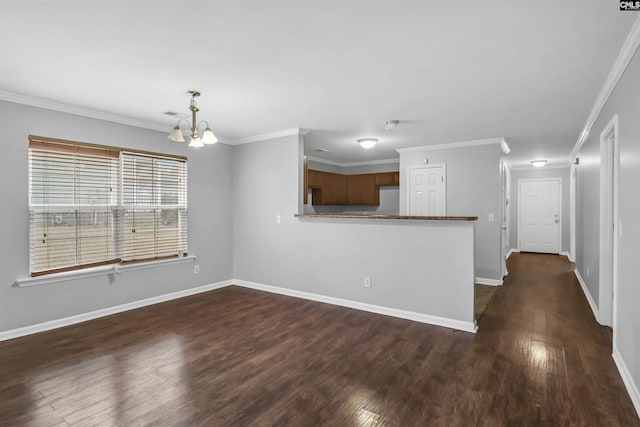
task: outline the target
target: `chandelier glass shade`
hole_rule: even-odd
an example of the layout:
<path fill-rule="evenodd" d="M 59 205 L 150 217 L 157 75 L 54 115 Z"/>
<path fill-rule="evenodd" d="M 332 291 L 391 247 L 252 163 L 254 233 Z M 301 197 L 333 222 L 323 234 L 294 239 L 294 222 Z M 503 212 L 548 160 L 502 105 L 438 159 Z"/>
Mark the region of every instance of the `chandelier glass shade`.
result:
<path fill-rule="evenodd" d="M 195 98 L 200 96 L 200 92 L 196 91 L 187 91 L 191 96 L 190 106 L 189 108 L 192 113 L 192 120 L 190 124 L 186 119 L 180 119 L 167 137 L 170 140 L 178 142 L 186 142 L 183 133 L 183 125 L 186 126 L 185 130 L 189 133 L 190 137 L 189 147 L 199 148 L 205 145 L 215 144 L 218 140 L 209 126 L 208 122 L 204 121 L 205 120 L 198 122 L 196 116 L 199 109 L 195 100 Z"/>

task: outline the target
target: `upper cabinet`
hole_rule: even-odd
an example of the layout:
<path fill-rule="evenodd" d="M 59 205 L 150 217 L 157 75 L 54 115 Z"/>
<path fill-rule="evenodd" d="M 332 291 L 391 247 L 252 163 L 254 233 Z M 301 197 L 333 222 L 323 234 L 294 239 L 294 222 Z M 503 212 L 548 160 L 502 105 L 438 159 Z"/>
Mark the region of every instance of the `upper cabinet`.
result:
<path fill-rule="evenodd" d="M 399 172 L 388 172 L 384 173 L 375 173 L 375 182 L 376 186 L 399 186 Z"/>
<path fill-rule="evenodd" d="M 332 173 L 308 169 L 305 171 L 306 183 L 306 188 L 312 190 L 312 205 L 343 205 L 376 206 L 380 204 L 379 189 L 382 186 L 399 186 L 399 172 L 376 173 L 372 174 L 346 175 Z"/>

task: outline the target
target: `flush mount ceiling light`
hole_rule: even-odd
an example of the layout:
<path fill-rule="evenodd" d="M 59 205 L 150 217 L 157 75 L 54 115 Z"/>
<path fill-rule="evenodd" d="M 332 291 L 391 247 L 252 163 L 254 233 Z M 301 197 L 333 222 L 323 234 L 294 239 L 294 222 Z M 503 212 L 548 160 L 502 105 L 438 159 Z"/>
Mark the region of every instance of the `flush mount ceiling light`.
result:
<path fill-rule="evenodd" d="M 378 139 L 374 138 L 361 138 L 363 139 L 358 139 L 357 142 L 364 148 L 369 149 L 374 147 L 378 141 Z"/>
<path fill-rule="evenodd" d="M 535 160 L 530 163 L 535 167 L 542 167 L 546 165 L 547 161 L 548 160 Z"/>
<path fill-rule="evenodd" d="M 395 129 L 398 125 L 399 124 L 399 120 L 387 120 L 385 124 L 385 130 L 391 130 Z"/>
<path fill-rule="evenodd" d="M 197 122 L 196 114 L 199 110 L 195 98 L 200 96 L 200 92 L 195 90 L 186 92 L 191 96 L 190 106 L 189 108 L 192 113 L 192 120 L 191 124 L 185 119 L 180 119 L 167 137 L 170 140 L 178 142 L 185 142 L 181 125 L 184 123 L 187 127 L 190 134 L 190 141 L 188 145 L 191 147 L 201 147 L 205 145 L 214 144 L 218 141 L 211 129 L 206 121 Z M 204 129 L 202 132 L 202 136 L 200 136 L 199 129 L 203 124 Z"/>

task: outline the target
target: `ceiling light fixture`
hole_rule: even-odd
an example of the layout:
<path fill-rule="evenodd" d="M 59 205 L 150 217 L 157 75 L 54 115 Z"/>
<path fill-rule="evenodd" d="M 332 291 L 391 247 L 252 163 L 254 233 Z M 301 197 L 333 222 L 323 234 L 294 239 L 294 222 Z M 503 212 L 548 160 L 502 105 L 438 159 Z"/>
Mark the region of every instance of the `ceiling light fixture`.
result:
<path fill-rule="evenodd" d="M 199 110 L 195 98 L 200 96 L 200 92 L 194 90 L 186 92 L 191 96 L 190 106 L 189 108 L 192 113 L 192 120 L 191 124 L 185 119 L 180 119 L 167 137 L 170 140 L 178 142 L 185 142 L 181 125 L 183 122 L 187 125 L 191 139 L 188 146 L 197 148 L 205 145 L 214 144 L 218 141 L 213 132 L 210 128 L 208 122 L 204 121 L 197 122 L 196 118 L 196 114 Z M 204 131 L 202 131 L 202 136 L 200 136 L 199 131 L 200 125 L 204 125 Z"/>
<path fill-rule="evenodd" d="M 369 149 L 374 147 L 378 141 L 378 139 L 374 138 L 361 138 L 363 139 L 358 139 L 357 142 L 364 148 Z"/>
<path fill-rule="evenodd" d="M 542 167 L 546 165 L 547 161 L 548 160 L 535 160 L 530 163 L 535 167 Z"/>
<path fill-rule="evenodd" d="M 385 124 L 385 130 L 391 130 L 395 129 L 398 125 L 399 124 L 399 120 L 387 120 Z"/>

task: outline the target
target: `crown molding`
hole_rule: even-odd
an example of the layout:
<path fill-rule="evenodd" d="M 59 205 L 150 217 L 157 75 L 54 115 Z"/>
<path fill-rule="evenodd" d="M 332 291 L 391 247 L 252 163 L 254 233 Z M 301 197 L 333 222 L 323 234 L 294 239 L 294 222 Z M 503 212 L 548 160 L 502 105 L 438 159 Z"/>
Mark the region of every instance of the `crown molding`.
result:
<path fill-rule="evenodd" d="M 596 99 L 595 103 L 591 110 L 586 122 L 568 158 L 569 163 L 573 163 L 577 154 L 589 135 L 590 131 L 605 105 L 615 88 L 634 55 L 640 45 L 640 14 L 636 19 L 626 39 L 621 48 L 618 56 Z"/>
<path fill-rule="evenodd" d="M 307 156 L 308 160 L 318 163 L 341 167 L 349 167 L 364 166 L 377 165 L 392 164 L 399 163 L 399 159 L 387 159 L 367 161 L 357 162 L 340 162 L 319 158 L 311 156 Z"/>
<path fill-rule="evenodd" d="M 290 129 L 280 130 L 257 135 L 234 139 L 229 143 L 232 145 L 238 145 L 268 140 L 274 139 L 287 136 L 303 136 L 307 134 L 309 130 L 301 128 L 292 128 Z"/>
<path fill-rule="evenodd" d="M 168 125 L 160 123 L 141 120 L 119 115 L 83 107 L 76 106 L 36 97 L 0 90 L 0 100 L 20 104 L 71 114 L 91 118 L 108 121 L 136 127 L 166 132 L 170 130 Z"/>
<path fill-rule="evenodd" d="M 488 139 L 475 140 L 467 141 L 450 143 L 438 144 L 416 147 L 396 149 L 397 153 L 408 153 L 444 149 L 468 147 L 495 144 L 499 144 L 503 153 L 508 154 L 511 150 L 504 138 L 490 138 Z"/>

